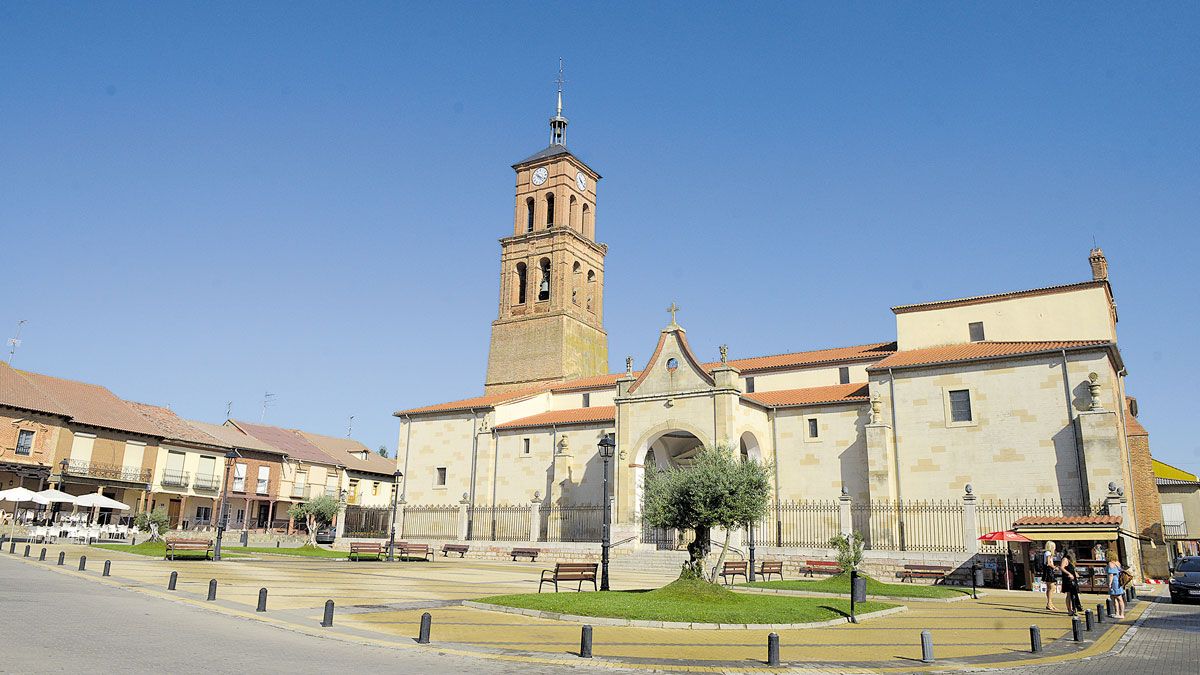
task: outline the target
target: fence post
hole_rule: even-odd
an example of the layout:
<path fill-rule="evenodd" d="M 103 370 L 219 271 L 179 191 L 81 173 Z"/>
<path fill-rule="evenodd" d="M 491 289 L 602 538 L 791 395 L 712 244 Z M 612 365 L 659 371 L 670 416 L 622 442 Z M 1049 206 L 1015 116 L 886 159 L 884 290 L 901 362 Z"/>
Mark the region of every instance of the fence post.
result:
<path fill-rule="evenodd" d="M 973 555 L 979 553 L 979 546 L 977 526 L 976 503 L 976 497 L 973 493 L 973 488 L 971 484 L 967 484 L 962 498 L 963 504 L 962 517 L 963 521 L 962 525 L 964 544 L 967 553 Z"/>
<path fill-rule="evenodd" d="M 468 506 L 470 501 L 468 493 L 464 492 L 462 498 L 459 503 L 458 520 L 458 541 L 467 541 L 469 534 L 469 515 Z"/>
<path fill-rule="evenodd" d="M 542 500 L 540 496 L 540 491 L 535 491 L 534 496 L 529 503 L 531 504 L 529 530 L 530 534 L 529 542 L 538 542 L 540 539 L 540 520 Z"/>
<path fill-rule="evenodd" d="M 848 537 L 853 533 L 852 511 L 852 501 L 847 488 L 843 485 L 841 489 L 841 494 L 839 498 L 839 530 L 841 534 Z"/>

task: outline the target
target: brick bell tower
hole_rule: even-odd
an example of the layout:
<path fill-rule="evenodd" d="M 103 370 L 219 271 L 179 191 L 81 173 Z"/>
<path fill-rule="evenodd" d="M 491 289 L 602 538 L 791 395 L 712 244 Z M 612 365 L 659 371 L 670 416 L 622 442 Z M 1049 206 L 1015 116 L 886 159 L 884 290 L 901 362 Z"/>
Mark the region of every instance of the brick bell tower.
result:
<path fill-rule="evenodd" d="M 547 148 L 515 164 L 516 186 L 514 227 L 512 235 L 501 239 L 501 268 L 498 318 L 493 322 L 485 389 L 486 393 L 495 393 L 563 380 L 608 373 L 607 336 L 602 326 L 604 261 L 608 246 L 595 241 L 596 188 L 600 175 L 566 149 L 567 120 L 562 113 L 562 68 L 560 63 L 556 114 L 550 120 L 550 142 Z"/>

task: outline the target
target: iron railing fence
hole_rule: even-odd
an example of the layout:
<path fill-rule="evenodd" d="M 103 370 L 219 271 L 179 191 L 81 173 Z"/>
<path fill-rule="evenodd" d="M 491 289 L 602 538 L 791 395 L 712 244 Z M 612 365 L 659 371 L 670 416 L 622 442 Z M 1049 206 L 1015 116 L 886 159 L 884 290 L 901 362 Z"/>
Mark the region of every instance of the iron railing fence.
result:
<path fill-rule="evenodd" d="M 976 505 L 976 516 L 977 530 L 980 535 L 992 532 L 1012 530 L 1014 522 L 1023 517 L 1071 517 L 1101 515 L 1107 511 L 1103 503 L 1091 504 L 1080 501 L 1064 501 L 1048 499 L 1011 500 L 980 500 Z"/>
<path fill-rule="evenodd" d="M 152 479 L 152 470 L 134 466 L 124 466 L 72 459 L 68 461 L 66 475 L 73 475 L 124 481 L 138 483 L 149 483 Z"/>
<path fill-rule="evenodd" d="M 389 532 L 392 512 L 391 507 L 366 507 L 350 505 L 346 509 L 344 515 L 344 536 L 351 537 L 387 537 Z"/>
<path fill-rule="evenodd" d="M 474 540 L 509 541 L 528 541 L 530 537 L 530 522 L 532 509 L 531 505 L 495 505 L 493 506 L 477 506 L 468 509 L 468 538 Z"/>
<path fill-rule="evenodd" d="M 598 506 L 552 506 L 541 509 L 541 541 L 552 542 L 601 542 L 603 530 L 604 507 Z"/>
<path fill-rule="evenodd" d="M 798 500 L 769 505 L 766 514 L 756 525 L 756 542 L 784 547 L 827 547 L 830 539 L 840 532 L 839 515 L 839 503 L 834 500 Z"/>
<path fill-rule="evenodd" d="M 189 473 L 180 471 L 164 470 L 160 482 L 165 487 L 171 487 L 186 488 L 189 484 Z"/>
<path fill-rule="evenodd" d="M 199 490 L 214 491 L 218 489 L 220 485 L 220 476 L 216 475 L 203 475 L 197 474 L 192 481 L 193 488 Z"/>
<path fill-rule="evenodd" d="M 902 520 L 903 544 L 905 551 L 935 551 L 958 552 L 967 550 L 964 538 L 964 506 L 961 500 L 910 500 L 896 503 Z"/>
<path fill-rule="evenodd" d="M 457 539 L 459 535 L 459 507 L 451 505 L 422 505 L 420 506 L 406 506 L 404 510 L 398 537 L 405 539 Z"/>

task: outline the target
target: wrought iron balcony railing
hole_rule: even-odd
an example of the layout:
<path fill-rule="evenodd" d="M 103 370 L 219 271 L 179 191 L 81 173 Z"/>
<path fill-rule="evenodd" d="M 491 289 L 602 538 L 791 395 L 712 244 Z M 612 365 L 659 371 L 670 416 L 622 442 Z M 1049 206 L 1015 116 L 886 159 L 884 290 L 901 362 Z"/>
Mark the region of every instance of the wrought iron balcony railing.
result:
<path fill-rule="evenodd" d="M 82 476 L 94 478 L 115 480 L 134 483 L 149 483 L 152 478 L 152 470 L 134 466 L 123 466 L 80 460 L 68 460 L 66 475 Z"/>
<path fill-rule="evenodd" d="M 185 488 L 189 485 L 190 477 L 187 472 L 164 470 L 161 479 L 161 484 L 165 487 Z"/>
<path fill-rule="evenodd" d="M 1187 537 L 1188 531 L 1186 523 L 1181 523 L 1177 524 L 1164 524 L 1164 534 L 1168 537 L 1182 538 Z"/>
<path fill-rule="evenodd" d="M 213 491 L 218 490 L 220 486 L 220 476 L 214 474 L 209 476 L 201 475 L 196 475 L 192 483 L 194 489 L 198 490 Z"/>

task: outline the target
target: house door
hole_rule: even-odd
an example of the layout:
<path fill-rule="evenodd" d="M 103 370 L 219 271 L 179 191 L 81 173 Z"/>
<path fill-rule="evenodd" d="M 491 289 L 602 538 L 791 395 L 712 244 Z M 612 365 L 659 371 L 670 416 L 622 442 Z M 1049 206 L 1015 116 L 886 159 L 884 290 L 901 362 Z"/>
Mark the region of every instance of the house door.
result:
<path fill-rule="evenodd" d="M 267 528 L 270 524 L 270 503 L 260 503 L 258 510 L 258 528 Z"/>
<path fill-rule="evenodd" d="M 173 529 L 177 528 L 179 524 L 181 505 L 181 500 L 177 499 L 173 499 L 169 501 L 168 511 L 169 527 Z"/>

